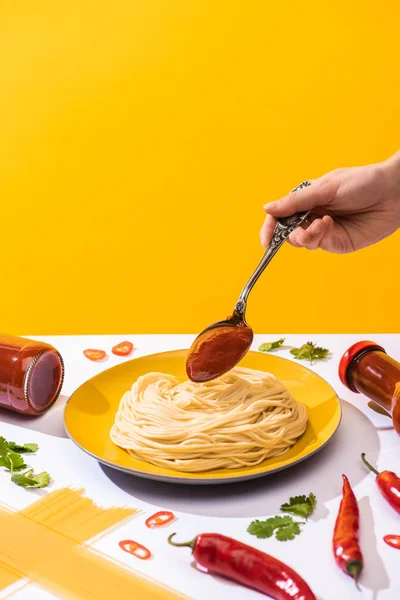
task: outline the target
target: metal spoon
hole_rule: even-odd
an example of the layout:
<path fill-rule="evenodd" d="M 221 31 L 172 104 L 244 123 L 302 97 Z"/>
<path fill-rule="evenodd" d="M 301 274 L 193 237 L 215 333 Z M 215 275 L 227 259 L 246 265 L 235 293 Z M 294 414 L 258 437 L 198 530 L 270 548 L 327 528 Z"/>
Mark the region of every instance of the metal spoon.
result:
<path fill-rule="evenodd" d="M 244 357 L 251 345 L 253 338 L 253 332 L 245 319 L 245 315 L 248 297 L 252 289 L 262 273 L 280 248 L 294 230 L 303 223 L 309 214 L 309 210 L 278 219 L 272 238 L 264 254 L 256 268 L 244 287 L 237 301 L 232 315 L 226 319 L 212 324 L 202 331 L 194 341 L 189 351 L 186 364 L 186 371 L 191 381 L 200 382 L 208 381 L 220 376 L 231 369 Z M 296 191 L 310 185 L 310 181 L 304 181 L 292 191 Z"/>

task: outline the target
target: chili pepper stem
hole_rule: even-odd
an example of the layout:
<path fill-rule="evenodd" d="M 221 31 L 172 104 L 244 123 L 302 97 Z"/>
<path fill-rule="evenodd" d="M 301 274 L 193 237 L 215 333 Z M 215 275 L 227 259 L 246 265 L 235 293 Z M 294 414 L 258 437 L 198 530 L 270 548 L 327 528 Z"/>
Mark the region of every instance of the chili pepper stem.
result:
<path fill-rule="evenodd" d="M 358 580 L 362 567 L 361 563 L 358 561 L 353 561 L 348 564 L 346 571 L 351 575 L 351 576 L 354 580 L 356 586 L 359 591 L 361 591 L 359 586 L 358 584 Z"/>
<path fill-rule="evenodd" d="M 361 453 L 361 458 L 363 462 L 367 468 L 378 476 L 380 473 L 367 461 L 365 457 L 365 453 Z"/>
<path fill-rule="evenodd" d="M 197 540 L 197 536 L 192 540 L 188 542 L 179 543 L 175 542 L 172 541 L 172 539 L 176 534 L 175 532 L 168 537 L 168 543 L 176 547 L 190 547 L 194 552 L 195 545 Z"/>

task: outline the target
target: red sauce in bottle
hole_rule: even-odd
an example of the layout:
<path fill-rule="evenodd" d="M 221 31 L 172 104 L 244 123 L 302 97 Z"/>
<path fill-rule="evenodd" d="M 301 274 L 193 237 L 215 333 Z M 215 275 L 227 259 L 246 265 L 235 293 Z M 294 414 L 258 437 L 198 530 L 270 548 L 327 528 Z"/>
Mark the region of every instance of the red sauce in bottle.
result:
<path fill-rule="evenodd" d="M 244 356 L 247 352 L 253 340 L 253 331 L 243 321 L 236 325 L 224 325 L 209 329 L 199 335 L 192 345 L 186 364 L 187 375 L 193 382 L 203 382 L 211 380 L 220 376 L 235 366 Z"/>
<path fill-rule="evenodd" d="M 0 334 L 0 407 L 28 415 L 38 415 L 42 413 L 52 405 L 59 395 L 63 383 L 64 369 L 62 358 L 58 351 L 52 346 L 48 344 L 5 334 Z"/>
<path fill-rule="evenodd" d="M 355 393 L 362 393 L 385 409 L 392 416 L 394 428 L 400 436 L 400 363 L 388 355 L 382 347 L 370 341 L 363 341 L 355 344 L 346 351 L 339 364 L 339 375 L 343 384 Z"/>

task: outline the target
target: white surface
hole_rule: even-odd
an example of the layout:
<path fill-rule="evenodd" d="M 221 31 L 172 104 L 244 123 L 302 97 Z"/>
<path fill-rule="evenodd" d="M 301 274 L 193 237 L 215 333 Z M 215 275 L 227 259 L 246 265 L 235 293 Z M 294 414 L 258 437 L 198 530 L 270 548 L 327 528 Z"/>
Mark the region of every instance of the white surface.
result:
<path fill-rule="evenodd" d="M 369 460 L 380 468 L 400 472 L 400 439 L 391 428 L 391 420 L 368 409 L 368 400 L 345 389 L 337 377 L 338 360 L 349 345 L 362 339 L 371 339 L 383 345 L 389 354 L 399 357 L 400 335 L 286 335 L 286 345 L 298 346 L 310 339 L 332 350 L 330 359 L 311 367 L 334 387 L 343 402 L 343 420 L 338 432 L 328 446 L 314 457 L 294 467 L 273 475 L 249 482 L 216 486 L 181 486 L 146 481 L 102 467 L 94 460 L 79 450 L 66 436 L 63 426 L 63 408 L 67 397 L 83 382 L 100 371 L 126 360 L 112 355 L 103 363 L 93 363 L 83 357 L 82 350 L 89 347 L 108 350 L 119 341 L 130 339 L 136 348 L 132 358 L 155 352 L 189 347 L 192 335 L 132 335 L 41 338 L 57 347 L 65 360 L 66 378 L 62 396 L 54 407 L 43 417 L 28 420 L 3 410 L 1 435 L 19 442 L 36 441 L 40 446 L 40 452 L 28 462 L 35 468 L 48 470 L 55 478 L 51 489 L 72 484 L 82 486 L 93 500 L 102 505 L 133 505 L 145 512 L 94 543 L 92 547 L 194 599 L 251 600 L 265 596 L 210 575 L 192 569 L 189 549 L 169 547 L 166 540 L 168 534 L 176 530 L 179 540 L 188 540 L 200 532 L 217 531 L 246 542 L 288 563 L 304 577 L 320 600 L 356 599 L 371 600 L 394 600 L 400 598 L 400 552 L 387 546 L 382 539 L 386 533 L 400 533 L 400 518 L 380 496 L 374 477 L 361 465 L 360 452 L 365 451 Z M 361 583 L 363 592 L 361 596 L 350 579 L 336 567 L 331 550 L 332 532 L 341 496 L 341 472 L 347 473 L 359 502 L 361 517 L 361 541 L 365 562 Z M 291 496 L 313 491 L 319 500 L 316 513 L 296 539 L 285 543 L 271 539 L 259 540 L 246 532 L 250 519 L 279 514 L 279 506 Z M 0 470 L 1 501 L 19 509 L 35 501 L 38 496 L 11 483 L 7 474 Z M 158 508 L 171 509 L 177 516 L 176 523 L 158 530 L 150 530 L 144 526 L 144 520 Z M 118 541 L 125 538 L 135 539 L 153 552 L 152 561 L 141 561 L 119 550 Z M 49 593 L 28 584 L 11 595 L 16 600 L 54 598 Z M 256 336 L 253 347 L 277 337 L 266 334 Z M 290 358 L 289 349 L 279 351 L 278 356 Z"/>

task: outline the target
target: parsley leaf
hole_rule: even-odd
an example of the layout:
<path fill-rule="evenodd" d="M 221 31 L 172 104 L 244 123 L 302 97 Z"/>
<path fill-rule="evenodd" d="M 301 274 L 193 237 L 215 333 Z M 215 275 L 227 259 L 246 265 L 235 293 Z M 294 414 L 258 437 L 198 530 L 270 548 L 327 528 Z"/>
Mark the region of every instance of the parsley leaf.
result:
<path fill-rule="evenodd" d="M 292 539 L 301 532 L 299 524 L 302 524 L 293 520 L 292 516 L 287 515 L 283 516 L 277 516 L 269 518 L 263 521 L 257 520 L 251 522 L 247 530 L 250 534 L 254 535 L 258 538 L 269 538 L 275 533 L 276 539 L 283 541 Z"/>
<path fill-rule="evenodd" d="M 262 352 L 270 352 L 271 350 L 279 348 L 284 343 L 285 339 L 284 337 L 273 342 L 268 342 L 264 343 L 259 346 L 258 350 Z"/>
<path fill-rule="evenodd" d="M 8 447 L 15 452 L 20 453 L 28 453 L 35 452 L 38 450 L 39 446 L 35 443 L 27 443 L 23 445 L 19 445 L 14 442 L 10 441 L 8 443 Z"/>
<path fill-rule="evenodd" d="M 315 508 L 316 504 L 316 496 L 311 492 L 308 497 L 305 495 L 290 497 L 290 501 L 281 505 L 280 510 L 284 512 L 288 512 L 293 514 L 299 516 L 303 517 L 307 519 L 313 512 Z"/>
<path fill-rule="evenodd" d="M 294 348 L 289 351 L 296 359 L 301 360 L 309 360 L 312 366 L 317 360 L 321 360 L 327 357 L 329 353 L 328 349 L 316 346 L 313 342 L 308 342 L 304 344 L 299 348 Z"/>
<path fill-rule="evenodd" d="M 24 473 L 17 473 L 13 475 L 11 479 L 15 483 L 20 486 L 26 487 L 30 487 L 41 488 L 46 487 L 50 482 L 50 476 L 47 472 L 43 472 L 35 474 L 32 468 Z"/>

